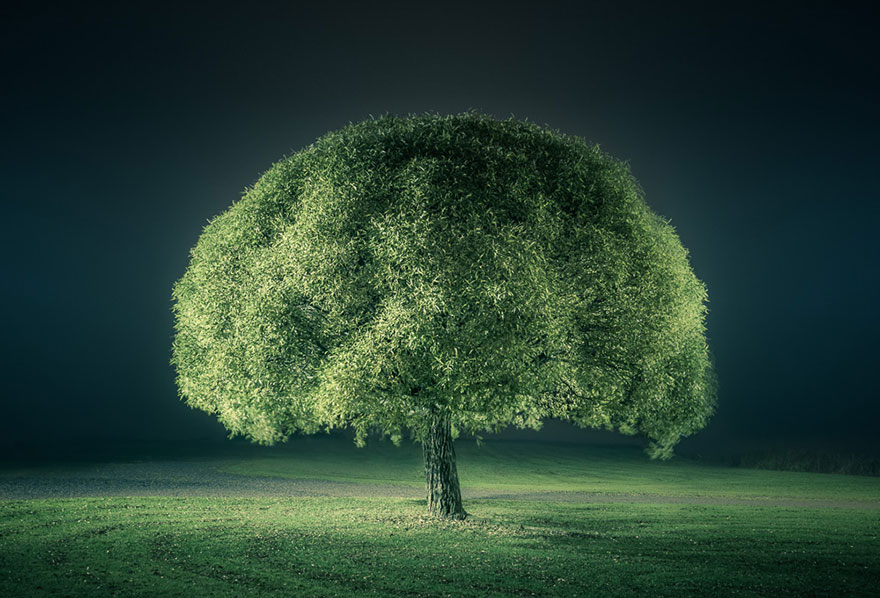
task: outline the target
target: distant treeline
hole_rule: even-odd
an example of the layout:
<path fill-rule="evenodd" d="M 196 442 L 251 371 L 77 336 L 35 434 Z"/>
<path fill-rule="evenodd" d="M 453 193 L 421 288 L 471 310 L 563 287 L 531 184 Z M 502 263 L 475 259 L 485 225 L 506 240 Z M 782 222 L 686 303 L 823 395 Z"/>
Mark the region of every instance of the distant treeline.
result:
<path fill-rule="evenodd" d="M 787 449 L 757 451 L 734 457 L 725 458 L 727 464 L 734 467 L 839 474 L 873 476 L 880 476 L 880 458 L 824 451 L 795 450 Z"/>

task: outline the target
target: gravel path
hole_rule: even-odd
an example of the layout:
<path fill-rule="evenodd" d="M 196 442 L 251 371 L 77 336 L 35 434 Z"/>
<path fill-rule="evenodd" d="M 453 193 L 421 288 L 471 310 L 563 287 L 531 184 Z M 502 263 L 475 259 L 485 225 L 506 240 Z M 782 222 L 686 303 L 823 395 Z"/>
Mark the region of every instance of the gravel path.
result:
<path fill-rule="evenodd" d="M 226 461 L 189 460 L 96 464 L 55 468 L 32 468 L 0 472 L 0 500 L 118 496 L 232 497 L 376 497 L 423 498 L 423 490 L 413 486 L 386 484 L 363 484 L 310 479 L 292 479 L 236 475 L 219 471 Z M 880 503 L 871 502 L 812 499 L 756 499 L 716 497 L 604 494 L 577 492 L 500 492 L 496 490 L 466 487 L 462 491 L 464 499 L 543 501 L 582 503 L 650 503 L 708 505 L 740 505 L 807 508 L 839 508 L 880 509 Z"/>

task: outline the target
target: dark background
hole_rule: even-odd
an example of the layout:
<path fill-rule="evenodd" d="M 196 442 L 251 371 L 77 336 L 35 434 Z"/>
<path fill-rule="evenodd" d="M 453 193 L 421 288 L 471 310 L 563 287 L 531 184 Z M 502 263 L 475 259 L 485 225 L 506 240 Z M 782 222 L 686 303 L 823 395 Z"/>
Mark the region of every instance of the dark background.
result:
<path fill-rule="evenodd" d="M 630 163 L 653 209 L 671 219 L 710 293 L 709 333 L 721 384 L 719 410 L 707 430 L 683 443 L 683 451 L 738 451 L 777 446 L 877 453 L 878 281 L 878 71 L 877 18 L 842 3 L 609 2 L 515 3 L 243 3 L 239 6 L 137 3 L 67 7 L 33 3 L 5 7 L 0 15 L 2 160 L 2 407 L 0 443 L 4 456 L 61 455 L 89 447 L 110 454 L 132 444 L 224 443 L 225 431 L 209 415 L 189 410 L 178 398 L 169 361 L 172 326 L 170 294 L 207 219 L 223 211 L 278 158 L 307 145 L 324 133 L 372 115 L 477 110 L 502 118 L 513 115 L 584 137 Z M 597 438 L 556 425 L 549 438 Z"/>

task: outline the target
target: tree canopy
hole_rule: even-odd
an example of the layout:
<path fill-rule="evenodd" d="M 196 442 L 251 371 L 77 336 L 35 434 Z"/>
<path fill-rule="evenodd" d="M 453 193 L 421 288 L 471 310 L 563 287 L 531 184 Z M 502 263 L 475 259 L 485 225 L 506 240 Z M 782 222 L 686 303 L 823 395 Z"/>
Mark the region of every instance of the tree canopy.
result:
<path fill-rule="evenodd" d="M 628 167 L 583 140 L 529 123 L 470 114 L 382 117 L 344 127 L 276 163 L 231 207 L 208 224 L 191 254 L 191 264 L 173 289 L 176 330 L 172 358 L 181 395 L 192 406 L 214 414 L 232 432 L 269 445 L 292 434 L 351 426 L 361 439 L 373 429 L 397 438 L 409 433 L 420 439 L 429 433 L 430 418 L 440 416 L 460 431 L 492 431 L 507 425 L 536 428 L 547 417 L 648 436 L 654 455 L 667 457 L 679 439 L 705 426 L 714 406 L 714 376 L 705 334 L 706 295 L 672 226 L 649 209 Z"/>

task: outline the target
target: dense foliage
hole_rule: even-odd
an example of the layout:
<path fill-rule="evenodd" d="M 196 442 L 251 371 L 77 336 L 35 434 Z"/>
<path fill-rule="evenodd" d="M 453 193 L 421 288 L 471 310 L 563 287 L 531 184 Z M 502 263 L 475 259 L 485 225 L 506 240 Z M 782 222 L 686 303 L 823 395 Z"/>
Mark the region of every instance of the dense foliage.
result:
<path fill-rule="evenodd" d="M 181 393 L 190 405 L 216 414 L 230 431 L 269 444 L 294 433 L 351 425 L 361 437 L 373 428 L 397 438 L 408 432 L 422 438 L 431 417 L 446 417 L 457 430 L 492 430 L 508 424 L 536 428 L 544 417 L 649 436 L 655 455 L 666 456 L 679 439 L 705 426 L 714 404 L 713 373 L 705 336 L 705 288 L 691 270 L 686 253 L 671 226 L 650 211 L 626 166 L 581 140 L 523 122 L 468 114 L 453 116 L 385 117 L 351 125 L 278 162 L 235 205 L 209 223 L 192 252 L 191 265 L 173 290 L 177 331 L 172 353 Z"/>

